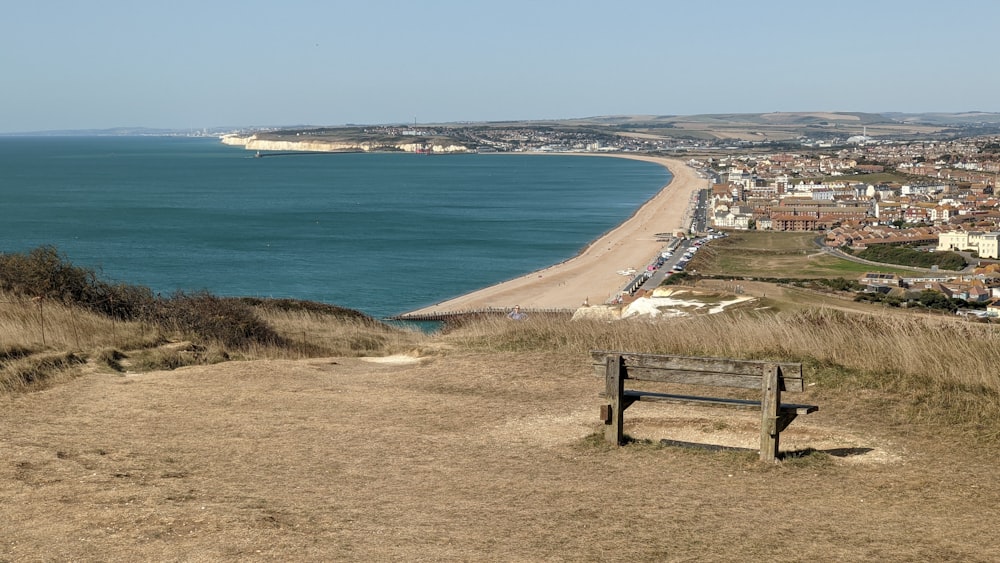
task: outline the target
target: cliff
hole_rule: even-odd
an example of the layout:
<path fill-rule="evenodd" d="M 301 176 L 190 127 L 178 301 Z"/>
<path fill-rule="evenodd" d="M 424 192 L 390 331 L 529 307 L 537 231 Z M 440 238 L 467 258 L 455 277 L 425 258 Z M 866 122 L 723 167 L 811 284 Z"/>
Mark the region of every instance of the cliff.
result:
<path fill-rule="evenodd" d="M 225 135 L 220 139 L 223 144 L 238 146 L 244 146 L 246 150 L 261 151 L 303 152 L 359 152 L 392 151 L 414 152 L 427 151 L 435 153 L 455 153 L 470 152 L 468 148 L 460 145 L 428 145 L 421 143 L 403 142 L 397 143 L 385 142 L 381 143 L 369 142 L 358 143 L 325 141 L 321 140 L 296 141 L 268 139 L 261 139 L 256 136 L 242 137 L 234 135 Z"/>

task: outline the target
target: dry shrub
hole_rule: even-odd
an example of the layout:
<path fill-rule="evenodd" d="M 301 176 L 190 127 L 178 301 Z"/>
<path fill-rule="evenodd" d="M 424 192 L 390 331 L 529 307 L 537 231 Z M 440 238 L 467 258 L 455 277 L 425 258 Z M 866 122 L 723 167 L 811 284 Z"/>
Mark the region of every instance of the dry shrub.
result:
<path fill-rule="evenodd" d="M 0 254 L 0 290 L 14 294 L 60 300 L 64 302 L 78 302 L 84 300 L 95 280 L 95 275 L 92 270 L 76 267 L 71 264 L 62 257 L 54 246 L 41 246 L 25 254 Z"/>
<path fill-rule="evenodd" d="M 219 343 L 226 347 L 241 349 L 254 345 L 269 345 L 280 346 L 283 340 L 270 326 L 256 315 L 252 307 L 242 302 L 238 299 L 218 297 L 205 292 L 190 294 L 179 292 L 168 299 L 159 301 L 154 315 L 158 324 L 180 333 L 187 337 L 207 340 Z"/>

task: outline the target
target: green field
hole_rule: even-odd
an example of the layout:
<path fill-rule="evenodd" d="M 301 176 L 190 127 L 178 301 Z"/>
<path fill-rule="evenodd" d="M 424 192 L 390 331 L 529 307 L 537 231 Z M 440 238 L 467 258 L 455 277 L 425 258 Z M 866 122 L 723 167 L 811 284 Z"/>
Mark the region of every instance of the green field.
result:
<path fill-rule="evenodd" d="M 822 251 L 815 241 L 820 235 L 810 232 L 747 231 L 730 233 L 728 237 L 716 240 L 704 246 L 691 262 L 689 269 L 704 275 L 773 278 L 855 278 L 866 272 L 876 271 L 886 273 L 909 274 L 913 271 L 899 267 L 885 266 L 877 267 L 834 257 Z"/>

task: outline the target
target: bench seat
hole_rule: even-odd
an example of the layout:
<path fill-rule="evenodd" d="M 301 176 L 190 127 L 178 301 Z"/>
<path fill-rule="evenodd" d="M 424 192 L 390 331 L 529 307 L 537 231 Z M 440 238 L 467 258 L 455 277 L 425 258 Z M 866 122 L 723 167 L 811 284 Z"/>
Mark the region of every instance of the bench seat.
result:
<path fill-rule="evenodd" d="M 759 410 L 763 407 L 761 401 L 726 398 L 719 398 L 672 394 L 653 392 L 629 390 L 625 390 L 624 396 L 639 401 L 655 401 L 697 404 L 711 406 L 720 406 L 745 409 Z M 785 403 L 778 407 L 779 411 L 803 415 L 818 411 L 818 405 L 793 404 Z"/>

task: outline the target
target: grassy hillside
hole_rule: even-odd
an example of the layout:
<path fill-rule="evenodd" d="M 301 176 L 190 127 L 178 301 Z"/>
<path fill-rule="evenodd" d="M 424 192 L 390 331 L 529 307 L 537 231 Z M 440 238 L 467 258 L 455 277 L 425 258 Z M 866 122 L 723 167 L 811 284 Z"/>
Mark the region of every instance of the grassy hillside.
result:
<path fill-rule="evenodd" d="M 294 301 L 220 297 L 205 293 L 158 296 L 145 287 L 103 282 L 92 270 L 72 265 L 52 247 L 41 247 L 25 254 L 0 254 L 0 393 L 40 385 L 90 362 L 114 371 L 168 369 L 189 365 L 210 364 L 231 359 L 284 358 L 381 354 L 414 348 L 424 337 L 421 333 L 390 327 L 352 310 L 324 304 Z"/>

